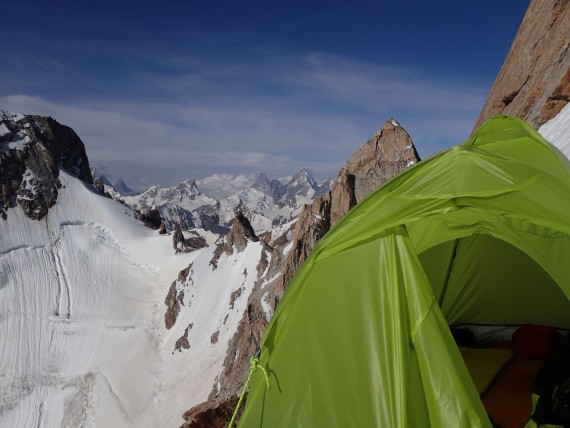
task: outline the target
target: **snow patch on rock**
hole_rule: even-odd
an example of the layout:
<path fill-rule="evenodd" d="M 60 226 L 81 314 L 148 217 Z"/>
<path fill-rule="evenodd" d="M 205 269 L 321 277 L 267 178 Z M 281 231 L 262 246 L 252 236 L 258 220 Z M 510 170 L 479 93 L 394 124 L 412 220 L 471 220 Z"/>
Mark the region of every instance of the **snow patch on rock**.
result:
<path fill-rule="evenodd" d="M 538 130 L 545 139 L 555 146 L 570 159 L 570 103 L 562 109 L 558 115 L 543 125 Z"/>

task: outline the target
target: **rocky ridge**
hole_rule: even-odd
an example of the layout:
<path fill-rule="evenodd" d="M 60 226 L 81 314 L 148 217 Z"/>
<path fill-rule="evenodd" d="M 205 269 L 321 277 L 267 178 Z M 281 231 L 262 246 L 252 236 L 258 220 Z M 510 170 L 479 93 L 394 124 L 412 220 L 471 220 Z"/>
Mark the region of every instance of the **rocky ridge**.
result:
<path fill-rule="evenodd" d="M 420 160 L 416 150 L 407 132 L 395 120 L 389 119 L 381 129 L 356 152 L 341 170 L 331 190 L 316 198 L 312 204 L 305 204 L 296 221 L 282 225 L 263 238 L 266 243 L 258 267 L 258 272 L 264 272 L 257 280 L 248 299 L 247 308 L 229 345 L 222 373 L 218 376 L 217 385 L 210 394 L 209 401 L 192 408 L 183 415 L 186 420 L 184 427 L 200 427 L 204 420 L 215 417 L 217 422 L 227 413 L 226 409 L 231 406 L 242 387 L 249 370 L 249 358 L 259 350 L 265 329 L 276 307 L 294 274 L 318 242 L 334 224 L 356 204 L 383 183 Z M 271 181 L 266 184 L 271 189 Z"/>
<path fill-rule="evenodd" d="M 481 113 L 475 125 L 474 130 L 478 129 L 485 121 L 499 114 L 505 114 L 517 116 L 536 128 L 557 115 L 570 100 L 570 0 L 532 0 L 522 22 L 506 59 L 496 79 Z"/>
<path fill-rule="evenodd" d="M 59 179 L 59 169 L 62 168 L 89 184 L 93 183 L 88 161 L 83 143 L 71 128 L 60 124 L 50 117 L 23 115 L 0 111 L 0 190 L 2 197 L 2 203 L 0 207 L 0 216 L 6 220 L 9 209 L 18 205 L 29 218 L 40 220 L 56 202 L 61 183 Z"/>
<path fill-rule="evenodd" d="M 388 119 L 380 130 L 359 149 L 352 156 L 340 171 L 331 191 L 319 197 L 310 205 L 306 205 L 297 220 L 292 239 L 292 248 L 288 255 L 283 268 L 283 274 L 278 283 L 271 294 L 271 299 L 277 304 L 289 283 L 298 269 L 306 259 L 318 241 L 354 206 L 382 184 L 418 162 L 420 158 L 410 137 L 406 130 L 393 119 Z"/>

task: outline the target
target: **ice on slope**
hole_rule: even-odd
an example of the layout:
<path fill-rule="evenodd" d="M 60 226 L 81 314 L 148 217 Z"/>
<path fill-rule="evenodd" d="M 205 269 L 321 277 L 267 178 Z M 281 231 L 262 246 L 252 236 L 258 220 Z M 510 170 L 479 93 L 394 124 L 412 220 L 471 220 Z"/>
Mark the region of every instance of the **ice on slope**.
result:
<path fill-rule="evenodd" d="M 180 322 L 169 332 L 164 327 L 164 300 L 170 284 L 191 261 L 209 257 L 208 249 L 189 254 L 173 254 L 171 237 L 159 235 L 133 219 L 131 211 L 118 203 L 92 192 L 88 186 L 62 172 L 60 176 L 63 185 L 57 203 L 42 222 L 27 219 L 19 208 L 8 210 L 8 220 L 0 222 L 0 427 L 52 427 L 71 426 L 100 427 L 135 427 L 178 426 L 182 423 L 181 414 L 208 394 L 220 369 L 229 339 L 245 309 L 248 294 L 245 290 L 224 324 L 220 324 L 229 303 L 223 299 L 234 290 L 232 275 L 249 290 L 252 283 L 237 274 L 246 270 L 254 275 L 255 265 L 251 266 L 259 245 L 248 247 L 252 257 L 229 259 L 219 264 L 219 272 L 207 272 L 208 262 L 195 263 L 205 268 L 194 285 L 192 307 L 181 314 L 184 324 L 193 321 L 196 327 L 190 336 L 192 347 L 183 353 L 172 354 L 173 344 L 180 335 Z M 220 331 L 216 346 L 207 342 L 216 329 Z M 201 342 L 197 335 L 205 335 Z"/>
<path fill-rule="evenodd" d="M 543 136 L 547 140 L 557 147 L 570 159 L 570 104 L 567 104 L 561 111 L 559 114 L 539 128 L 539 131 Z"/>

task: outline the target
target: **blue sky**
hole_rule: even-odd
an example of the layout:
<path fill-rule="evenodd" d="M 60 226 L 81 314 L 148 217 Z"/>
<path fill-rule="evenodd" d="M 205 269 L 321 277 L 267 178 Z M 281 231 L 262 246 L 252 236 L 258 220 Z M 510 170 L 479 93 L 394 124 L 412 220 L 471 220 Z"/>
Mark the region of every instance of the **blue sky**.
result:
<path fill-rule="evenodd" d="M 2 65 L 0 69 L 0 108 L 23 113 L 49 115 L 75 129 L 85 143 L 91 163 L 111 178 L 121 177 L 138 189 L 152 184 L 171 185 L 190 177 L 200 178 L 215 174 L 255 174 L 264 171 L 271 177 L 290 176 L 303 167 L 311 169 L 318 178 L 335 177 L 340 167 L 388 118 L 394 117 L 408 130 L 422 158 L 467 139 L 493 82 L 505 58 L 528 5 L 529 0 L 402 2 L 366 1 L 177 1 L 161 4 L 143 1 L 46 1 L 2 0 L 3 24 Z"/>

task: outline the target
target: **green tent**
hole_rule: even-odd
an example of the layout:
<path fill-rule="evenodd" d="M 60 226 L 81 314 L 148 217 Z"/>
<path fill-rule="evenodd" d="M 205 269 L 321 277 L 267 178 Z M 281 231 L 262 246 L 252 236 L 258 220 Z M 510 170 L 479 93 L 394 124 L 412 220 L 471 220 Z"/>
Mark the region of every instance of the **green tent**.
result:
<path fill-rule="evenodd" d="M 265 334 L 259 362 L 269 374 L 270 390 L 259 370 L 254 376 L 239 427 L 468 427 L 491 426 L 488 417 L 451 334 L 448 325 L 471 324 L 496 325 L 538 324 L 570 329 L 570 161 L 529 126 L 514 117 L 500 116 L 489 121 L 468 141 L 424 160 L 378 189 L 354 209 L 320 242 L 290 285 Z"/>

